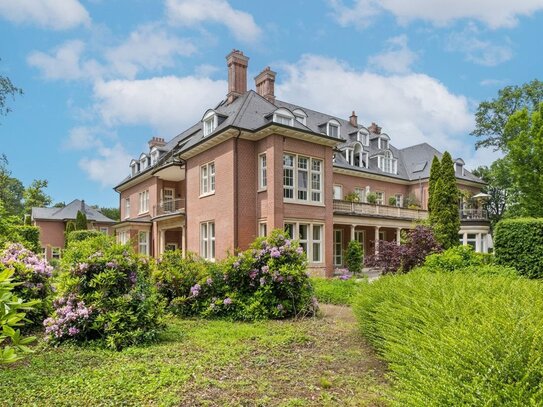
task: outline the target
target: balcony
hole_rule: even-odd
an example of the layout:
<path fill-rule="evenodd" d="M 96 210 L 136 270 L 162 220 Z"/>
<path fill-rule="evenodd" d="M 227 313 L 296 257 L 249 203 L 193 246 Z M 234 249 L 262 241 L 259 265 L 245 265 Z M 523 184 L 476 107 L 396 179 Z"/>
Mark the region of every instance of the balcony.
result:
<path fill-rule="evenodd" d="M 159 204 L 153 207 L 153 215 L 154 217 L 173 214 L 179 214 L 185 212 L 185 198 L 180 198 L 178 199 L 174 199 L 161 201 Z"/>
<path fill-rule="evenodd" d="M 363 216 L 382 217 L 407 219 L 416 220 L 426 219 L 428 216 L 428 211 L 417 209 L 410 209 L 398 207 L 355 202 L 340 200 L 333 200 L 333 211 L 337 214 L 343 214 Z"/>
<path fill-rule="evenodd" d="M 460 220 L 463 221 L 488 221 L 488 215 L 486 211 L 482 209 L 461 209 L 459 210 Z"/>

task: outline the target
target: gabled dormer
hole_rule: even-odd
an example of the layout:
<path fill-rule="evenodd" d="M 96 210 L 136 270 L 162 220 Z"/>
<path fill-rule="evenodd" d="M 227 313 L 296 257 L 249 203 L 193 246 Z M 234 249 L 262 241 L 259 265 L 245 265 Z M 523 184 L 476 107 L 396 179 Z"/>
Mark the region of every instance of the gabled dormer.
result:
<path fill-rule="evenodd" d="M 390 145 L 390 138 L 387 134 L 383 133 L 377 137 L 377 148 L 380 150 L 388 150 Z"/>
<path fill-rule="evenodd" d="M 217 128 L 227 117 L 218 113 L 213 109 L 208 109 L 205 113 L 202 119 L 202 124 L 203 136 L 206 137 L 213 133 Z"/>
<path fill-rule="evenodd" d="M 455 175 L 458 176 L 464 176 L 464 169 L 465 163 L 463 159 L 461 158 L 457 158 L 454 162 L 454 167 Z"/>
<path fill-rule="evenodd" d="M 143 153 L 140 156 L 139 161 L 140 167 L 140 171 L 143 171 L 148 168 L 148 167 L 150 163 L 150 158 L 147 154 Z"/>
<path fill-rule="evenodd" d="M 381 152 L 376 155 L 378 168 L 385 173 L 396 174 L 398 173 L 398 159 L 394 157 L 394 156 L 391 150 L 386 150 Z"/>
<path fill-rule="evenodd" d="M 334 119 L 330 119 L 326 124 L 326 133 L 329 137 L 340 138 L 341 138 L 341 125 L 338 120 Z"/>
<path fill-rule="evenodd" d="M 279 108 L 273 112 L 272 120 L 276 123 L 289 126 L 293 126 L 295 115 L 289 109 L 285 108 Z"/>
<path fill-rule="evenodd" d="M 139 163 L 137 160 L 133 159 L 132 159 L 130 163 L 131 173 L 132 176 L 135 176 L 140 171 L 139 168 Z"/>
<path fill-rule="evenodd" d="M 358 141 L 364 146 L 369 147 L 370 143 L 370 137 L 369 132 L 366 128 L 362 127 L 357 133 L 357 141 Z"/>

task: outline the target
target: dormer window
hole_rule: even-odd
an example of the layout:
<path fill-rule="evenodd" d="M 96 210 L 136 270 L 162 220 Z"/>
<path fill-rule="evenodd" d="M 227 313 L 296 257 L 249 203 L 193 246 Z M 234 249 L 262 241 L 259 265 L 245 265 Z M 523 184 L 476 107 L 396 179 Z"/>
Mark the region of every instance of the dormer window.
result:
<path fill-rule="evenodd" d="M 273 115 L 273 122 L 280 124 L 289 126 L 293 126 L 294 115 L 287 109 L 283 108 L 280 108 L 275 111 Z"/>
<path fill-rule="evenodd" d="M 136 160 L 133 159 L 130 164 L 131 170 L 131 174 L 132 176 L 136 175 L 139 170 L 139 166 Z"/>
<path fill-rule="evenodd" d="M 140 157 L 140 171 L 141 171 L 145 170 L 148 166 L 149 160 L 148 162 L 148 157 L 146 154 L 142 154 Z"/>
<path fill-rule="evenodd" d="M 203 133 L 204 137 L 206 137 L 212 133 L 214 132 L 218 125 L 218 117 L 214 110 L 208 110 L 204 116 L 202 120 L 203 124 Z"/>
<path fill-rule="evenodd" d="M 158 161 L 159 156 L 159 152 L 157 148 L 156 147 L 152 149 L 150 153 L 150 164 L 151 166 L 155 165 Z"/>
<path fill-rule="evenodd" d="M 307 114 L 302 110 L 300 109 L 295 109 L 293 112 L 296 121 L 297 121 L 304 125 L 306 125 L 307 118 Z"/>
<path fill-rule="evenodd" d="M 463 176 L 464 174 L 464 167 L 465 163 L 461 158 L 457 158 L 454 163 L 454 167 L 455 175 L 459 176 Z"/>
<path fill-rule="evenodd" d="M 327 124 L 327 132 L 326 132 L 329 137 L 340 138 L 340 124 L 337 120 L 333 119 L 334 120 L 330 120 Z"/>
<path fill-rule="evenodd" d="M 361 144 L 357 143 L 354 148 L 353 157 L 352 163 L 351 164 L 358 167 L 367 168 L 368 166 L 368 152 L 363 151 L 362 146 Z"/>
<path fill-rule="evenodd" d="M 370 139 L 369 136 L 369 132 L 368 132 L 364 129 L 362 129 L 358 132 L 357 137 L 358 141 L 362 143 L 363 146 L 369 146 Z"/>
<path fill-rule="evenodd" d="M 388 150 L 389 146 L 389 138 L 385 133 L 378 138 L 378 149 L 384 150 Z"/>
<path fill-rule="evenodd" d="M 384 172 L 393 174 L 397 174 L 397 159 L 393 157 L 393 156 L 391 152 L 392 151 L 386 150 L 382 156 L 378 156 L 378 165 L 380 169 Z"/>

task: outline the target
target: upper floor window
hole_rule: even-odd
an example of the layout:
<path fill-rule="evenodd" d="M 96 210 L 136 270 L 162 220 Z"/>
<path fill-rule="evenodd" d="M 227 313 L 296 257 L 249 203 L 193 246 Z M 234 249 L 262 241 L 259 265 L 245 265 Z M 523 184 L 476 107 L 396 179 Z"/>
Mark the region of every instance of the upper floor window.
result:
<path fill-rule="evenodd" d="M 288 109 L 283 108 L 279 108 L 274 112 L 273 117 L 273 121 L 280 124 L 291 126 L 293 125 L 294 116 L 293 115 Z"/>
<path fill-rule="evenodd" d="M 140 170 L 142 171 L 146 169 L 149 163 L 147 155 L 143 154 L 140 157 Z"/>
<path fill-rule="evenodd" d="M 150 165 L 154 165 L 157 163 L 159 155 L 159 153 L 158 148 L 157 150 L 156 147 L 152 149 L 150 153 Z"/>
<path fill-rule="evenodd" d="M 296 121 L 297 121 L 304 125 L 306 125 L 307 115 L 303 110 L 299 109 L 295 109 L 293 112 Z"/>
<path fill-rule="evenodd" d="M 215 130 L 218 124 L 218 119 L 217 115 L 213 110 L 209 110 L 204 116 L 202 120 L 203 124 L 203 133 L 204 137 L 205 137 L 209 135 Z"/>
<path fill-rule="evenodd" d="M 384 155 L 378 157 L 378 165 L 381 170 L 385 172 L 390 173 L 396 174 L 397 172 L 397 159 L 393 157 L 392 153 L 389 151 L 385 151 Z"/>
<path fill-rule="evenodd" d="M 283 195 L 285 199 L 301 201 L 317 202 L 318 203 L 322 202 L 323 178 L 323 165 L 322 160 L 293 154 L 283 154 Z"/>
<path fill-rule="evenodd" d="M 384 192 L 375 192 L 376 196 L 376 204 L 379 205 L 384 205 L 385 199 L 385 197 Z"/>
<path fill-rule="evenodd" d="M 133 159 L 130 164 L 131 170 L 131 174 L 132 176 L 136 175 L 139 170 L 139 166 L 136 160 Z"/>
<path fill-rule="evenodd" d="M 395 198 L 396 206 L 399 207 L 403 207 L 403 194 L 395 194 Z"/>
<path fill-rule="evenodd" d="M 389 147 L 389 143 L 388 136 L 384 135 L 385 136 L 380 136 L 378 139 L 378 148 L 382 150 L 387 150 Z"/>
<path fill-rule="evenodd" d="M 369 134 L 368 132 L 364 130 L 360 130 L 357 137 L 359 142 L 361 142 L 363 146 L 369 146 Z"/>
<path fill-rule="evenodd" d="M 202 165 L 200 168 L 200 191 L 201 195 L 211 194 L 215 192 L 215 166 L 214 162 L 213 162 Z"/>
<path fill-rule="evenodd" d="M 149 211 L 149 192 L 150 191 L 146 190 L 139 193 L 139 212 L 140 214 L 145 213 Z"/>
<path fill-rule="evenodd" d="M 338 200 L 344 199 L 343 198 L 343 189 L 341 185 L 333 185 L 333 199 Z"/>
<path fill-rule="evenodd" d="M 330 120 L 327 124 L 327 135 L 331 137 L 339 138 L 340 136 L 340 123 L 336 120 Z"/>
<path fill-rule="evenodd" d="M 266 154 L 264 153 L 259 155 L 259 189 L 265 189 L 267 186 L 267 161 Z"/>
<path fill-rule="evenodd" d="M 129 198 L 125 198 L 125 210 L 124 217 L 125 219 L 130 217 L 130 198 L 128 197 Z"/>

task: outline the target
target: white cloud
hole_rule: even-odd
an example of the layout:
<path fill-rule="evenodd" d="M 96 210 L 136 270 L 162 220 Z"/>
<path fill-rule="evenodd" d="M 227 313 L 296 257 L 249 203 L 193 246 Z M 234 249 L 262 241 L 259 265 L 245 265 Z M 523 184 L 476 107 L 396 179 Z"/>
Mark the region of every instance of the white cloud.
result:
<path fill-rule="evenodd" d="M 417 54 L 409 49 L 407 36 L 404 34 L 388 39 L 386 48 L 382 53 L 368 57 L 368 64 L 372 67 L 391 73 L 405 73 L 409 71 L 411 66 L 417 58 Z"/>
<path fill-rule="evenodd" d="M 93 147 L 99 146 L 100 142 L 96 136 L 95 129 L 83 126 L 79 126 L 71 129 L 69 133 L 68 137 L 65 141 L 63 147 L 70 150 L 86 150 Z"/>
<path fill-rule="evenodd" d="M 205 110 L 225 98 L 227 83 L 222 80 L 215 81 L 208 78 L 190 76 L 184 77 L 167 76 L 141 80 L 122 80 L 100 81 L 95 84 L 94 90 L 95 106 L 104 121 L 109 125 L 148 125 L 162 134 L 175 134 L 198 121 Z"/>
<path fill-rule="evenodd" d="M 452 94 L 439 80 L 424 74 L 381 75 L 364 70 L 358 71 L 337 60 L 313 55 L 305 55 L 297 63 L 283 66 L 288 76 L 276 86 L 279 98 L 340 117 L 347 118 L 353 109 L 358 113 L 360 123 L 368 125 L 373 121 L 377 122 L 392 139 L 394 145 L 401 147 L 427 142 L 441 150 L 459 151 L 465 143 L 459 138 L 464 136 L 474 127 L 473 117 L 469 110 L 469 102 L 465 96 Z"/>
<path fill-rule="evenodd" d="M 483 86 L 502 86 L 506 84 L 507 82 L 506 80 L 500 79 L 485 79 L 481 81 L 480 80 L 480 85 Z"/>
<path fill-rule="evenodd" d="M 26 23 L 35 24 L 41 27 L 59 30 L 69 29 L 82 25 L 88 26 L 91 20 L 88 12 L 78 0 L 0 0 L 0 15 L 10 21 L 17 23 Z"/>
<path fill-rule="evenodd" d="M 447 48 L 451 51 L 458 51 L 464 53 L 467 60 L 483 66 L 495 66 L 511 59 L 513 55 L 513 51 L 507 43 L 499 45 L 486 40 L 478 39 L 479 31 L 473 24 L 469 24 L 463 31 L 451 34 L 448 39 Z"/>
<path fill-rule="evenodd" d="M 457 20 L 464 19 L 478 20 L 491 28 L 512 27 L 517 25 L 519 16 L 529 16 L 538 11 L 543 10 L 543 0 L 460 0 L 413 0 L 409 1 L 401 0 L 355 0 L 352 6 L 345 6 L 342 0 L 329 0 L 337 20 L 343 26 L 353 25 L 363 29 L 371 24 L 374 17 L 384 12 L 392 13 L 401 24 L 405 24 L 415 20 L 427 21 L 438 26 L 445 25 Z"/>
<path fill-rule="evenodd" d="M 190 56 L 196 51 L 196 47 L 190 42 L 170 35 L 163 29 L 153 24 L 149 24 L 140 27 L 129 35 L 128 39 L 122 44 L 117 47 L 109 49 L 105 55 L 111 65 L 111 69 L 125 77 L 133 79 L 140 70 L 159 70 L 163 68 L 174 66 L 174 56 Z"/>
<path fill-rule="evenodd" d="M 168 18 L 172 24 L 178 24 L 188 26 L 198 26 L 205 23 L 212 22 L 225 25 L 236 39 L 245 42 L 256 42 L 261 36 L 261 30 L 254 20 L 251 14 L 235 9 L 225 0 L 166 0 L 166 10 Z"/>
<path fill-rule="evenodd" d="M 477 150 L 469 150 L 464 153 L 464 160 L 466 163 L 466 168 L 469 170 L 473 170 L 481 166 L 490 166 L 490 164 L 499 158 L 503 158 L 503 153 L 499 151 L 494 151 L 493 149 L 485 148 L 481 148 Z"/>
<path fill-rule="evenodd" d="M 49 54 L 39 51 L 32 52 L 27 58 L 28 64 L 41 70 L 43 76 L 48 79 L 76 80 L 83 79 L 93 79 L 99 76 L 103 73 L 103 69 L 98 62 L 94 60 L 80 61 L 86 45 L 80 40 L 74 40 L 66 42 Z"/>
<path fill-rule="evenodd" d="M 98 156 L 92 158 L 84 157 L 78 161 L 79 166 L 87 175 L 92 180 L 98 182 L 104 187 L 110 187 L 116 185 L 126 176 L 128 167 L 131 157 L 120 143 L 117 143 L 111 147 L 100 144 L 96 151 Z"/>

